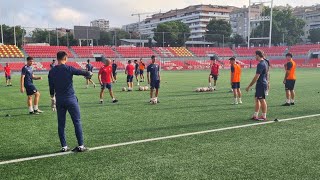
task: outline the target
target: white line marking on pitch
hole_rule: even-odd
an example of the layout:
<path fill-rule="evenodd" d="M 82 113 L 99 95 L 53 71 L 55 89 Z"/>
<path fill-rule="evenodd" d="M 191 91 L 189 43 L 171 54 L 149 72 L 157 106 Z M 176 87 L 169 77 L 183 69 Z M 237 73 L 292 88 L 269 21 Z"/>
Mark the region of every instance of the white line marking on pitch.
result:
<path fill-rule="evenodd" d="M 91 151 L 110 148 L 123 146 L 142 143 L 170 139 L 195 135 L 204 134 L 215 132 L 242 128 L 256 126 L 267 124 L 276 123 L 278 123 L 274 121 L 267 121 L 265 122 L 255 123 L 243 125 L 229 127 L 216 129 L 202 131 L 187 133 L 175 135 L 147 139 L 134 141 L 115 144 L 108 145 L 89 148 L 89 151 Z M 68 152 L 60 153 L 56 153 L 50 154 L 31 157 L 17 159 L 5 161 L 0 162 L 0 165 L 2 165 L 21 162 L 40 159 L 52 157 L 61 156 L 66 155 L 74 153 L 70 151 Z M 320 114 L 313 114 L 315 115 L 311 115 L 298 117 L 283 119 L 279 119 L 278 122 L 282 122 L 301 119 L 316 117 L 320 116 Z"/>

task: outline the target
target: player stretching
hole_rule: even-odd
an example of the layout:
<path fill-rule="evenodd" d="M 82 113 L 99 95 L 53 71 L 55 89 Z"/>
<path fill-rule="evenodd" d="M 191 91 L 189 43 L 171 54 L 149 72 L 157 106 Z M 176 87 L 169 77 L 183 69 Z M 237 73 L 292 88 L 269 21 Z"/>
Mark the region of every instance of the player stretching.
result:
<path fill-rule="evenodd" d="M 55 96 L 56 100 L 56 104 L 58 119 L 58 132 L 61 145 L 61 152 L 65 152 L 69 150 L 67 144 L 65 136 L 66 112 L 68 111 L 72 119 L 75 130 L 76 137 L 78 142 L 78 146 L 71 151 L 78 152 L 82 152 L 87 150 L 84 145 L 82 129 L 81 121 L 80 116 L 80 109 L 78 104 L 78 100 L 75 94 L 73 86 L 73 75 L 92 76 L 92 72 L 81 70 L 75 69 L 74 67 L 66 65 L 66 63 L 68 60 L 66 52 L 62 51 L 57 53 L 58 66 L 57 64 L 54 68 L 49 71 L 49 79 L 50 93 L 52 100 Z"/>
<path fill-rule="evenodd" d="M 105 65 L 99 70 L 98 77 L 99 81 L 101 85 L 100 99 L 100 103 L 103 104 L 104 90 L 107 88 L 112 99 L 112 102 L 115 103 L 119 101 L 115 99 L 114 94 L 112 90 L 112 84 L 110 83 L 114 82 L 113 71 L 112 72 L 111 60 L 109 59 L 107 59 L 103 61 L 105 61 Z"/>
<path fill-rule="evenodd" d="M 257 52 L 256 50 L 256 60 L 260 62 L 257 66 L 256 74 L 252 81 L 246 89 L 247 93 L 249 91 L 252 86 L 256 83 L 255 103 L 255 110 L 254 114 L 252 118 L 254 120 L 267 120 L 267 107 L 266 96 L 265 92 L 267 91 L 268 86 L 267 77 L 268 69 L 268 65 L 264 58 L 262 51 L 258 50 Z M 262 111 L 262 115 L 260 118 L 259 115 L 260 107 Z"/>
<path fill-rule="evenodd" d="M 4 68 L 6 82 L 6 86 L 12 86 L 11 75 L 11 69 L 8 62 L 7 64 L 6 62 L 6 66 Z"/>
<path fill-rule="evenodd" d="M 132 61 L 130 59 L 128 62 L 127 68 L 126 66 L 125 74 L 127 74 L 127 81 L 128 87 L 128 91 L 132 91 L 133 89 L 133 76 L 135 67 L 132 65 Z"/>
<path fill-rule="evenodd" d="M 296 80 L 296 72 L 295 74 L 296 68 L 296 64 L 293 60 L 292 57 L 293 57 L 291 53 L 287 53 L 286 56 L 287 61 L 288 61 L 285 66 L 286 68 L 286 72 L 283 83 L 285 84 L 286 97 L 287 99 L 285 104 L 283 104 L 283 106 L 287 106 L 294 105 L 295 103 L 294 98 L 295 100 L 295 93 L 294 89 Z"/>
<path fill-rule="evenodd" d="M 219 70 L 220 66 L 217 62 L 215 57 L 211 57 L 210 60 L 212 61 L 211 64 L 212 62 L 211 67 L 211 74 L 209 76 L 209 88 L 213 87 L 212 86 L 212 79 L 214 80 L 214 84 L 213 89 L 216 90 L 216 83 L 218 79 L 219 74 Z"/>
<path fill-rule="evenodd" d="M 241 69 L 240 65 L 235 62 L 235 57 L 232 57 L 228 60 L 230 60 L 231 68 L 231 85 L 233 90 L 234 98 L 234 103 L 232 103 L 236 105 L 238 104 L 242 104 L 241 96 L 242 98 L 242 96 L 240 88 L 241 73 Z"/>
<path fill-rule="evenodd" d="M 92 79 L 91 75 L 90 77 L 85 77 L 86 79 L 86 88 L 88 88 L 89 84 L 90 81 L 91 85 L 92 83 L 95 89 L 96 85 Z M 91 63 L 90 65 L 90 60 L 89 59 L 87 60 L 86 71 L 93 72 L 93 67 Z"/>
<path fill-rule="evenodd" d="M 160 85 L 161 78 L 160 77 L 160 70 L 159 65 L 155 63 L 155 55 L 151 56 L 152 63 L 147 67 L 147 76 L 148 84 L 150 84 L 150 102 L 152 101 L 153 97 L 154 88 L 156 90 L 155 93 L 155 97 L 154 97 L 158 104 L 159 102 L 158 97 Z"/>
<path fill-rule="evenodd" d="M 27 57 L 27 63 L 22 69 L 20 83 L 20 89 L 21 93 L 24 93 L 25 90 L 28 98 L 27 102 L 29 110 L 29 114 L 39 114 L 43 112 L 38 107 L 40 97 L 40 93 L 33 84 L 33 80 L 42 80 L 42 77 L 38 77 L 34 76 L 32 67 L 33 63 L 34 62 L 32 57 Z M 32 108 L 32 97 L 34 94 L 34 105 Z"/>
<path fill-rule="evenodd" d="M 116 60 L 113 60 L 112 67 L 112 72 L 115 82 L 117 82 L 117 67 L 118 67 L 115 61 Z"/>
<path fill-rule="evenodd" d="M 134 72 L 137 83 L 138 87 L 140 85 L 139 82 L 138 77 L 140 72 L 139 67 L 138 61 L 136 60 L 134 60 L 135 68 L 135 74 Z"/>
<path fill-rule="evenodd" d="M 142 59 L 141 57 L 139 64 L 139 70 L 140 78 L 140 82 L 144 82 L 144 73 L 145 65 L 142 60 Z"/>

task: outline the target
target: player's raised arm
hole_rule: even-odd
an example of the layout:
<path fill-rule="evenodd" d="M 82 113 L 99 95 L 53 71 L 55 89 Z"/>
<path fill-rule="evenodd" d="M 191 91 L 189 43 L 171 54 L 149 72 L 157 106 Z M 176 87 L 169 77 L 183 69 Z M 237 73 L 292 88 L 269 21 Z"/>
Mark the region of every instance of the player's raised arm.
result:
<path fill-rule="evenodd" d="M 94 73 L 85 70 L 79 69 L 73 68 L 75 67 L 70 67 L 73 75 L 81 75 L 87 77 L 94 75 L 92 74 Z"/>

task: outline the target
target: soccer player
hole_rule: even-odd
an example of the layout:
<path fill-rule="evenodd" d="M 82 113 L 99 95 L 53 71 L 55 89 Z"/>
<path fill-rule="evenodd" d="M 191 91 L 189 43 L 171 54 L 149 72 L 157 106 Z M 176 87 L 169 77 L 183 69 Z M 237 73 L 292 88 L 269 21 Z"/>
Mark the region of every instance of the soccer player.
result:
<path fill-rule="evenodd" d="M 135 68 L 135 79 L 136 77 L 137 84 L 139 87 L 139 82 L 138 77 L 140 72 L 139 65 L 138 61 L 136 60 L 134 60 Z"/>
<path fill-rule="evenodd" d="M 140 82 L 144 82 L 144 75 L 145 63 L 144 65 L 143 61 L 141 57 L 139 64 L 139 70 L 140 78 Z"/>
<path fill-rule="evenodd" d="M 103 61 L 105 61 L 105 65 L 100 69 L 98 75 L 98 79 L 101 85 L 100 99 L 100 103 L 103 104 L 103 102 L 104 90 L 107 88 L 112 99 L 113 104 L 114 103 L 118 102 L 114 96 L 114 94 L 112 90 L 112 82 L 114 82 L 115 81 L 113 75 L 113 70 L 111 64 L 111 60 L 109 59 L 107 59 Z"/>
<path fill-rule="evenodd" d="M 241 100 L 242 94 L 240 88 L 241 73 L 241 69 L 240 65 L 236 63 L 235 57 L 232 57 L 228 60 L 230 60 L 231 68 L 231 86 L 233 90 L 234 98 L 234 103 L 232 103 L 236 105 L 238 104 L 242 104 L 242 98 Z"/>
<path fill-rule="evenodd" d="M 11 69 L 8 62 L 7 64 L 6 62 L 6 66 L 4 68 L 6 82 L 6 86 L 12 86 L 11 75 Z"/>
<path fill-rule="evenodd" d="M 213 87 L 212 86 L 212 79 L 214 80 L 214 84 L 213 89 L 216 90 L 216 83 L 218 79 L 219 74 L 219 70 L 220 66 L 217 62 L 215 57 L 212 57 L 210 58 L 212 62 L 211 63 L 211 72 L 209 76 L 209 88 Z"/>
<path fill-rule="evenodd" d="M 32 66 L 34 61 L 32 57 L 27 57 L 27 63 L 22 69 L 20 83 L 20 89 L 21 93 L 24 93 L 26 90 L 27 98 L 27 102 L 29 110 L 29 114 L 37 114 L 44 113 L 38 107 L 40 97 L 40 93 L 33 84 L 33 80 L 42 80 L 42 77 L 38 77 L 34 76 Z M 32 98 L 34 94 L 34 105 L 32 108 Z"/>
<path fill-rule="evenodd" d="M 96 85 L 92 79 L 92 76 L 88 76 L 84 78 L 86 78 L 86 88 L 88 88 L 89 84 L 90 81 L 91 85 L 92 83 L 95 89 Z M 90 60 L 89 59 L 87 60 L 86 71 L 93 72 L 93 67 L 91 63 L 90 65 Z"/>
<path fill-rule="evenodd" d="M 132 65 L 132 61 L 130 59 L 128 62 L 128 65 L 126 66 L 125 73 L 127 76 L 128 91 L 132 91 L 133 89 L 133 79 L 134 71 L 135 67 Z"/>
<path fill-rule="evenodd" d="M 288 61 L 285 66 L 286 70 L 286 72 L 283 83 L 285 84 L 286 97 L 287 99 L 285 104 L 283 104 L 283 106 L 287 106 L 294 105 L 295 103 L 295 93 L 294 89 L 296 80 L 296 64 L 293 60 L 292 57 L 294 56 L 290 53 L 287 53 L 286 56 L 287 61 Z"/>
<path fill-rule="evenodd" d="M 258 63 L 257 67 L 256 74 L 255 76 L 249 85 L 246 89 L 247 93 L 253 85 L 256 84 L 255 103 L 255 111 L 252 118 L 254 120 L 267 120 L 267 105 L 265 92 L 266 92 L 268 86 L 267 77 L 268 69 L 268 65 L 264 58 L 263 52 L 259 50 L 255 51 L 256 56 L 256 60 L 260 62 Z M 259 118 L 260 107 L 262 111 L 262 116 L 260 117 Z"/>
<path fill-rule="evenodd" d="M 159 90 L 160 86 L 161 77 L 160 76 L 160 69 L 159 65 L 155 63 L 156 60 L 154 55 L 152 56 L 151 57 L 152 62 L 147 68 L 147 76 L 148 84 L 150 84 L 150 102 L 151 102 L 153 98 L 153 93 L 155 89 L 155 96 L 154 98 L 156 99 L 157 103 L 160 103 L 158 99 Z"/>
<path fill-rule="evenodd" d="M 53 59 L 51 64 L 50 65 L 50 69 L 55 68 L 53 67 L 57 64 L 55 64 L 55 59 Z"/>
<path fill-rule="evenodd" d="M 58 66 L 57 64 L 54 68 L 49 71 L 49 80 L 50 92 L 51 98 L 56 98 L 56 104 L 58 119 L 58 132 L 61 145 L 61 152 L 65 152 L 69 150 L 66 140 L 65 135 L 66 113 L 68 111 L 72 119 L 75 130 L 76 137 L 78 142 L 78 146 L 71 151 L 78 152 L 82 152 L 88 150 L 84 145 L 82 128 L 80 114 L 80 110 L 77 97 L 75 96 L 75 92 L 73 86 L 73 75 L 92 76 L 92 72 L 76 69 L 74 67 L 66 65 L 67 60 L 68 62 L 67 52 L 61 51 L 57 53 Z"/>
<path fill-rule="evenodd" d="M 117 82 L 117 67 L 118 67 L 115 61 L 116 60 L 113 60 L 112 67 L 112 72 L 115 82 Z"/>

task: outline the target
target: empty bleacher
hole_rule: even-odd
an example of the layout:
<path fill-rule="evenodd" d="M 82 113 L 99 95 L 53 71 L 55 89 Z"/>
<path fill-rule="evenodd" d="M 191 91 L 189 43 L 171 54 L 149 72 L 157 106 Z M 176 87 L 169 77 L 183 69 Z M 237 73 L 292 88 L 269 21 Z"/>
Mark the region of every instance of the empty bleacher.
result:
<path fill-rule="evenodd" d="M 65 51 L 68 55 L 68 57 L 73 57 L 73 55 L 70 51 L 66 46 L 39 46 L 27 45 L 23 47 L 23 48 L 29 56 L 30 56 L 38 58 L 55 58 L 57 54 L 58 51 Z"/>
<path fill-rule="evenodd" d="M 175 55 L 169 50 L 167 49 L 169 48 L 161 47 L 154 47 L 153 50 L 157 52 L 157 53 L 160 57 L 165 58 L 175 57 Z"/>
<path fill-rule="evenodd" d="M 276 46 L 278 47 L 272 46 L 274 47 L 253 47 L 249 48 L 245 47 L 235 48 L 235 50 L 238 56 L 255 56 L 255 51 L 257 50 L 261 50 L 268 56 L 283 56 L 287 48 L 286 46 Z"/>
<path fill-rule="evenodd" d="M 0 45 L 0 58 L 23 58 L 24 56 L 24 55 L 17 46 L 11 45 Z"/>
<path fill-rule="evenodd" d="M 193 55 L 189 50 L 184 47 L 172 47 L 167 49 L 176 57 L 193 57 Z"/>
<path fill-rule="evenodd" d="M 306 55 L 308 54 L 310 50 L 319 50 L 320 52 L 320 45 L 318 44 L 314 44 L 310 45 L 299 45 L 291 46 L 289 51 L 294 55 Z"/>
<path fill-rule="evenodd" d="M 113 51 L 111 47 L 105 46 L 72 46 L 73 51 L 81 58 L 92 58 L 93 56 L 93 54 L 102 54 L 106 57 L 113 58 L 117 56 L 115 52 Z"/>
<path fill-rule="evenodd" d="M 149 58 L 153 55 L 155 55 L 153 51 L 150 48 L 146 47 L 117 47 L 116 50 L 122 57 L 127 58 L 144 58 L 149 57 Z"/>
<path fill-rule="evenodd" d="M 215 54 L 219 56 L 223 56 L 228 57 L 234 56 L 234 55 L 233 51 L 229 48 L 225 48 L 211 47 L 192 47 L 188 49 L 193 52 L 196 56 L 201 57 L 206 57 L 210 54 Z"/>

